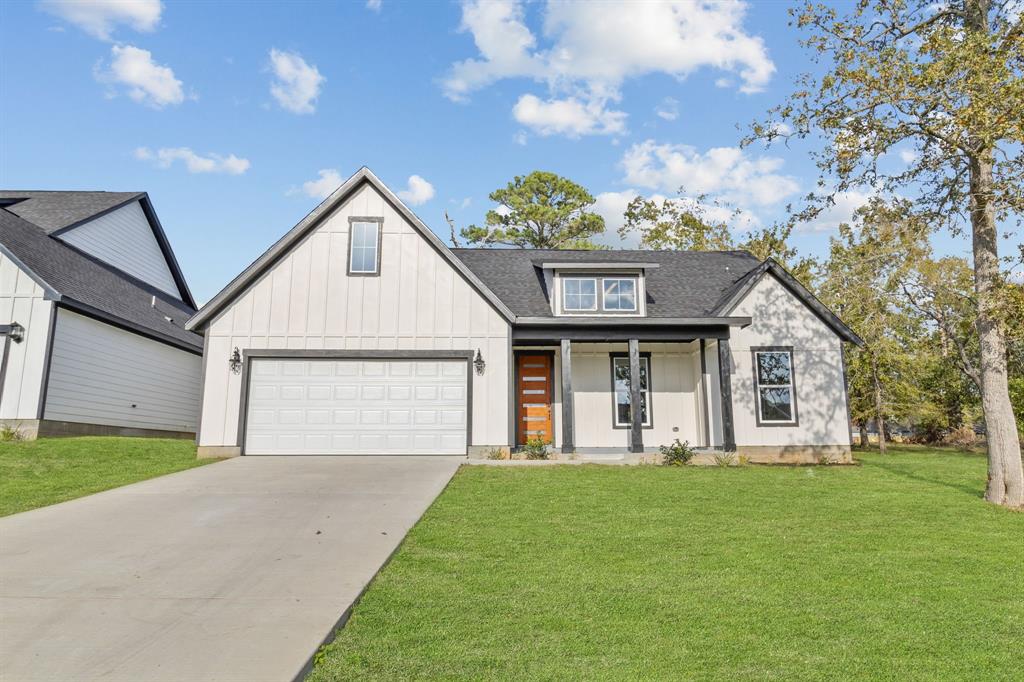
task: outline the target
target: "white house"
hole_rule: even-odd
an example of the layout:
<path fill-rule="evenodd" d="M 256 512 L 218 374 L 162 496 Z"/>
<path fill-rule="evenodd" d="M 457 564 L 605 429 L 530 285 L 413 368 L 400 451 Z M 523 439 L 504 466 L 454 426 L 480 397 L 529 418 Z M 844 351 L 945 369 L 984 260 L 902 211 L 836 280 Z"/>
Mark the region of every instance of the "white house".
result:
<path fill-rule="evenodd" d="M 197 429 L 202 337 L 183 328 L 196 306 L 146 193 L 0 191 L 0 333 L 3 346 L 0 367 L 0 424 L 19 429 L 24 437 L 97 434 L 189 436 Z"/>
<path fill-rule="evenodd" d="M 367 168 L 356 173 L 198 312 L 186 326 L 205 333 L 206 346 L 199 442 L 201 456 L 276 454 L 482 454 L 493 448 L 513 448 L 539 436 L 563 454 L 643 453 L 678 439 L 703 448 L 739 451 L 756 461 L 816 461 L 823 456 L 842 461 L 851 455 L 842 343 L 859 343 L 857 336 L 774 261 L 760 262 L 747 252 L 553 251 L 498 249 L 449 249 Z"/>

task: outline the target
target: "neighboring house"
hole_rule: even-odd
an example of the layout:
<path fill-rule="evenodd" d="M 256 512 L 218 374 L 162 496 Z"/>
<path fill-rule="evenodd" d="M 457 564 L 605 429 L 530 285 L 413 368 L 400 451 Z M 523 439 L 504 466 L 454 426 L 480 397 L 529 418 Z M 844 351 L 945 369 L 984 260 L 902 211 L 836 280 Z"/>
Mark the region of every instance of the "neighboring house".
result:
<path fill-rule="evenodd" d="M 531 436 L 547 440 L 562 453 L 649 452 L 678 438 L 700 447 L 738 451 L 760 461 L 816 461 L 824 455 L 841 461 L 851 456 L 842 342 L 860 342 L 857 336 L 774 261 L 761 262 L 746 252 L 564 251 L 447 248 L 375 175 L 362 168 L 208 303 L 186 326 L 205 332 L 206 347 L 199 443 L 201 456 L 252 454 L 485 454 L 491 449 L 521 446 Z"/>
<path fill-rule="evenodd" d="M 194 434 L 197 426 L 202 337 L 183 328 L 196 306 L 146 193 L 15 191 L 0 192 L 0 335 L 4 334 L 0 378 L 0 424 L 19 428 L 26 437 L 57 435 L 106 434 L 185 436 Z"/>

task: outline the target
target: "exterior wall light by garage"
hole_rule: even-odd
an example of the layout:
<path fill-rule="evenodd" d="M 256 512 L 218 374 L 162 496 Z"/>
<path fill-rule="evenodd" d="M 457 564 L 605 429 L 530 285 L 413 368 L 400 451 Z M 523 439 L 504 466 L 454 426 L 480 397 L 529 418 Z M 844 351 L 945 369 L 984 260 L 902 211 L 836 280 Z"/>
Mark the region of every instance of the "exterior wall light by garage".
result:
<path fill-rule="evenodd" d="M 486 365 L 481 353 L 480 349 L 477 349 L 473 364 L 475 368 L 477 375 L 483 375 Z"/>
<path fill-rule="evenodd" d="M 24 337 L 25 327 L 14 321 L 10 326 L 8 334 L 9 338 L 16 343 L 20 343 Z"/>
<path fill-rule="evenodd" d="M 239 350 L 236 346 L 229 359 L 229 366 L 232 373 L 239 374 L 242 367 L 242 361 Z"/>

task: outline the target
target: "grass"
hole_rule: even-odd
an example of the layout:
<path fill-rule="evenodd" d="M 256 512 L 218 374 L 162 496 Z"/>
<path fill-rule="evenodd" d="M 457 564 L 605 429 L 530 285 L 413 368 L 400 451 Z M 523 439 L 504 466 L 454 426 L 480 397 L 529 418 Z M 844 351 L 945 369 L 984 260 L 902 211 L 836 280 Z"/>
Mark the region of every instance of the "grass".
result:
<path fill-rule="evenodd" d="M 474 679 L 752 679 L 756 680 L 885 679 L 1012 679 L 1019 674 L 1024 638 L 1024 515 L 991 506 L 982 501 L 986 461 L 978 454 L 894 447 L 891 455 L 859 454 L 863 466 L 706 468 L 574 466 L 535 468 L 463 467 L 368 590 L 336 640 L 321 652 L 311 680 Z"/>
<path fill-rule="evenodd" d="M 0 442 L 0 516 L 7 515 L 68 500 L 134 482 L 201 465 L 214 460 L 197 460 L 193 441 L 166 439 L 103 437 L 81 437 L 77 438 L 56 438 L 19 442 Z"/>

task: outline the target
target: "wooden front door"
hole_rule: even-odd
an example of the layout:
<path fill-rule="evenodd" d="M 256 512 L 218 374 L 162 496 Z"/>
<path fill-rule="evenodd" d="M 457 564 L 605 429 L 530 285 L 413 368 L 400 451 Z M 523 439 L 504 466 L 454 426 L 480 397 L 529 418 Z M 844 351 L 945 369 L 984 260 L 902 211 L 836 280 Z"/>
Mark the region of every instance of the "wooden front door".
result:
<path fill-rule="evenodd" d="M 517 445 L 524 445 L 529 438 L 539 437 L 552 445 L 554 438 L 552 414 L 553 390 L 552 371 L 553 355 L 540 353 L 536 354 L 520 353 L 517 357 L 516 401 L 517 405 Z"/>

